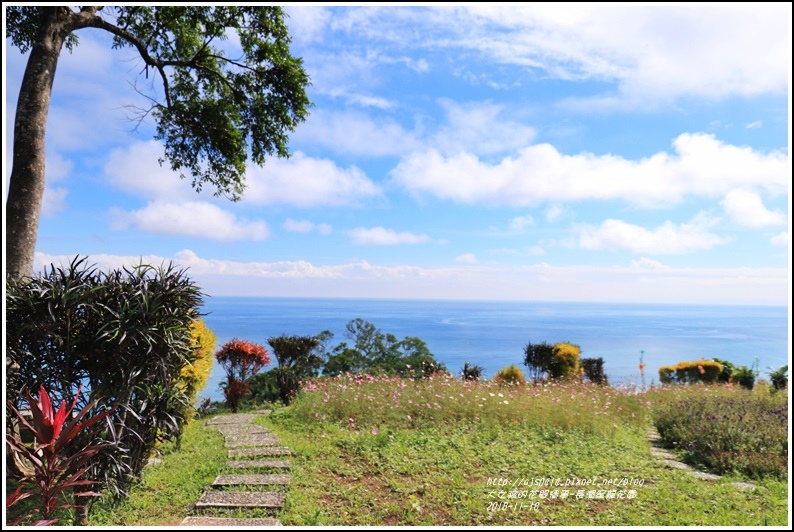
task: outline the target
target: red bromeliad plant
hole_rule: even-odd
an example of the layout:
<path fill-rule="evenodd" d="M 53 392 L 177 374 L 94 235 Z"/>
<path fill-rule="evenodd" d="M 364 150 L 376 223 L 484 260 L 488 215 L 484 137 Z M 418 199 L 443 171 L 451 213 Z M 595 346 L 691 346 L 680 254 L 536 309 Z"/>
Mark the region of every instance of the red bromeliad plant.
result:
<path fill-rule="evenodd" d="M 90 461 L 105 448 L 113 446 L 113 443 L 93 444 L 101 428 L 97 423 L 107 417 L 113 410 L 107 410 L 88 418 L 85 417 L 97 403 L 96 399 L 87 405 L 78 413 L 70 418 L 80 394 L 79 389 L 72 404 L 68 409 L 65 400 L 56 411 L 46 390 L 41 386 L 36 400 L 26 391 L 27 400 L 31 413 L 30 421 L 9 402 L 9 407 L 20 423 L 32 433 L 35 441 L 26 445 L 17 435 L 6 434 L 6 442 L 12 451 L 23 458 L 31 465 L 33 472 L 32 476 L 24 478 L 17 489 L 5 500 L 7 509 L 24 499 L 34 495 L 40 498 L 40 506 L 32 511 L 41 514 L 42 518 L 30 524 L 35 526 L 50 525 L 59 521 L 54 515 L 56 510 L 69 508 L 82 509 L 82 505 L 64 503 L 63 499 L 69 496 L 85 498 L 100 494 L 82 489 L 97 482 L 80 478 L 91 468 Z M 85 430 L 90 430 L 87 438 L 80 437 L 86 444 L 74 446 L 76 439 Z M 8 525 L 17 525 L 34 514 L 15 517 Z"/>
<path fill-rule="evenodd" d="M 250 388 L 249 379 L 271 361 L 269 354 L 264 346 L 251 342 L 234 338 L 222 346 L 216 353 L 216 357 L 226 372 L 226 380 L 223 384 L 226 401 L 231 410 L 235 413 Z"/>

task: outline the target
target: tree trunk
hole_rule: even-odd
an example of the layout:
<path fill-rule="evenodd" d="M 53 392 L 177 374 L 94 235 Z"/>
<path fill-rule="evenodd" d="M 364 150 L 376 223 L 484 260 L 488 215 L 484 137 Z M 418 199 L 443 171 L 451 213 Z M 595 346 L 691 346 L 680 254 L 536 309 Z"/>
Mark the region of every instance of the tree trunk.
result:
<path fill-rule="evenodd" d="M 61 48 L 68 33 L 63 24 L 63 7 L 41 8 L 41 21 L 36 43 L 32 46 L 20 90 L 15 117 L 13 158 L 6 209 L 6 261 L 7 275 L 13 278 L 30 277 L 33 273 L 33 262 L 45 183 L 45 138 L 46 124 L 53 82 Z"/>
<path fill-rule="evenodd" d="M 53 81 L 59 55 L 67 33 L 63 33 L 59 18 L 63 14 L 62 7 L 42 7 L 40 26 L 36 41 L 31 51 L 21 85 L 15 117 L 12 171 L 10 176 L 6 209 L 6 276 L 17 279 L 32 276 L 34 256 L 45 181 L 45 131 Z M 7 461 L 6 474 L 24 474 L 22 467 L 14 461 Z M 6 366 L 10 362 L 6 355 Z"/>

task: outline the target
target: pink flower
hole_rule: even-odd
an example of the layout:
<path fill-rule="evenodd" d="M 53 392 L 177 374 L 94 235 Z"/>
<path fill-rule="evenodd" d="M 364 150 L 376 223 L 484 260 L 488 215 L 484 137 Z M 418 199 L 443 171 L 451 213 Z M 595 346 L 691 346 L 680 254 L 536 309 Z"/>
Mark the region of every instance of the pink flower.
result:
<path fill-rule="evenodd" d="M 372 435 L 377 435 L 378 433 L 378 429 L 373 427 L 372 432 L 371 430 Z"/>

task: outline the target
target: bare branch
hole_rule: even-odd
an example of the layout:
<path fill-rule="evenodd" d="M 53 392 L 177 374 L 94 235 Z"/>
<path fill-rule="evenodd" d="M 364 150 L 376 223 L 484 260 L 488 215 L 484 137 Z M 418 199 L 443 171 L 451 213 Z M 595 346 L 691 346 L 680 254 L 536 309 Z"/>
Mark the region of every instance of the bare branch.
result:
<path fill-rule="evenodd" d="M 137 132 L 140 126 L 151 112 L 162 105 L 154 98 L 153 98 L 139 89 L 137 85 L 132 82 L 128 82 L 134 91 L 151 102 L 151 106 L 147 108 L 140 107 L 132 104 L 126 104 L 121 107 L 129 112 L 129 114 L 125 113 L 125 118 L 134 124 L 130 132 L 133 133 Z"/>

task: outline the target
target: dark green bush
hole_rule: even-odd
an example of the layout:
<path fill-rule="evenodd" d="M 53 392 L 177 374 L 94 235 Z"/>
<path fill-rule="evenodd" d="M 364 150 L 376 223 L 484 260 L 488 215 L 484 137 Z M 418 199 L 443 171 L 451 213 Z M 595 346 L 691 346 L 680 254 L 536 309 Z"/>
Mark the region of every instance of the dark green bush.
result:
<path fill-rule="evenodd" d="M 340 343 L 329 353 L 324 347 L 320 350 L 328 357 L 323 366 L 323 375 L 333 376 L 345 373 L 395 374 L 406 377 L 421 378 L 434 374 L 447 372 L 446 367 L 435 359 L 424 341 L 416 337 L 406 337 L 402 340 L 391 334 L 384 334 L 372 324 L 358 317 L 346 324 L 346 336 L 353 342 L 352 346 L 345 342 Z M 334 335 L 326 330 L 322 339 L 325 344 Z"/>
<path fill-rule="evenodd" d="M 585 377 L 592 382 L 598 384 L 608 385 L 608 379 L 604 369 L 604 363 L 603 358 L 599 357 L 597 358 L 581 358 L 580 363 Z"/>
<path fill-rule="evenodd" d="M 533 344 L 529 341 L 524 348 L 524 364 L 528 369 L 529 378 L 534 381 L 541 380 L 548 374 L 549 368 L 552 363 L 554 356 L 554 347 L 545 342 L 538 344 Z"/>
<path fill-rule="evenodd" d="M 275 403 L 282 400 L 279 386 L 277 380 L 277 374 L 276 367 L 267 371 L 258 373 L 250 379 L 250 389 L 248 397 L 249 401 L 258 405 L 269 403 Z"/>
<path fill-rule="evenodd" d="M 301 381 L 316 376 L 323 362 L 322 358 L 314 352 L 321 343 L 316 337 L 302 336 L 278 336 L 267 339 L 278 362 L 278 367 L 273 371 L 280 398 L 287 405 L 298 391 Z"/>
<path fill-rule="evenodd" d="M 157 268 L 144 264 L 105 273 L 86 265 L 87 258 L 76 258 L 65 268 L 47 267 L 40 276 L 21 280 L 7 279 L 6 304 L 7 361 L 15 365 L 6 382 L 6 398 L 17 408 L 22 407 L 22 392 L 45 386 L 54 401 L 70 404 L 78 397 L 78 408 L 83 408 L 89 399 L 98 401 L 96 410 L 117 409 L 108 419 L 113 428 L 102 436 L 119 444 L 115 449 L 96 456 L 86 477 L 100 482 L 115 495 L 123 495 L 140 473 L 159 441 L 178 439 L 191 405 L 179 383 L 182 369 L 196 360 L 197 354 L 191 333 L 191 325 L 199 316 L 201 293 L 185 274 L 171 265 Z"/>

